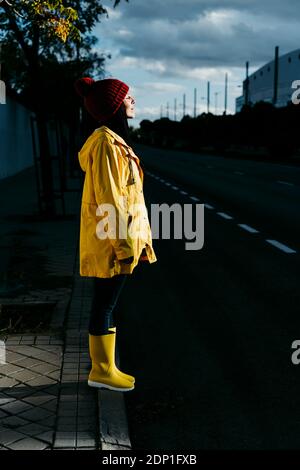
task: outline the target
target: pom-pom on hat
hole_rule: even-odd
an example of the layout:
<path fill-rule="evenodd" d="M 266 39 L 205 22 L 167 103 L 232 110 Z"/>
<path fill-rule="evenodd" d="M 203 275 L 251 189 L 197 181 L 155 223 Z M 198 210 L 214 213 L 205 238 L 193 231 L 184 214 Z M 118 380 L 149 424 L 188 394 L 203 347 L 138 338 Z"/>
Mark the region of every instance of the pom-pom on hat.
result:
<path fill-rule="evenodd" d="M 95 81 L 95 80 L 89 77 L 84 77 L 77 80 L 74 84 L 74 86 L 77 92 L 84 100 L 84 105 L 88 112 L 100 123 L 110 119 L 117 111 L 123 102 L 129 89 L 128 85 L 118 79 L 110 78 Z"/>

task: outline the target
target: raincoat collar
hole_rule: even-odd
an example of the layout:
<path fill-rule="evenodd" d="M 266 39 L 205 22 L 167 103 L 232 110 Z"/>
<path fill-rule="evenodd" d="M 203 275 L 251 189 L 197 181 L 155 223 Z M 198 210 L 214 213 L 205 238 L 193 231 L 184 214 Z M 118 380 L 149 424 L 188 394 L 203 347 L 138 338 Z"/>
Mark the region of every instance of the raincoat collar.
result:
<path fill-rule="evenodd" d="M 122 137 L 121 137 L 116 133 L 106 126 L 102 126 L 96 129 L 96 131 L 103 131 L 108 133 L 113 137 L 114 141 L 116 141 L 132 151 L 134 154 L 132 147 L 127 144 Z"/>
<path fill-rule="evenodd" d="M 133 179 L 133 173 L 131 159 L 135 160 L 137 164 L 139 173 L 142 181 L 143 183 L 144 178 L 144 174 L 141 165 L 139 157 L 137 156 L 131 146 L 130 146 L 116 133 L 106 126 L 105 127 L 104 125 L 99 128 L 95 129 L 95 131 L 101 131 L 106 132 L 111 135 L 111 136 L 114 140 L 114 144 L 116 142 L 122 145 L 127 148 L 127 155 L 129 158 L 129 162 L 131 174 L 131 175 Z"/>

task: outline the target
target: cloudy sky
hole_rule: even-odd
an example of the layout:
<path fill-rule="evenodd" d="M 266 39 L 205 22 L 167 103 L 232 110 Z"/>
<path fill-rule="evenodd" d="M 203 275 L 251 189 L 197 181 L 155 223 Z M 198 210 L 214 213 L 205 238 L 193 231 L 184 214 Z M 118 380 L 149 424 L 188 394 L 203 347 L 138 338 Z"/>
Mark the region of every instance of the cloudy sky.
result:
<path fill-rule="evenodd" d="M 273 58 L 275 45 L 279 46 L 281 55 L 300 47 L 300 0 L 139 0 L 121 1 L 116 10 L 112 8 L 113 0 L 104 0 L 103 4 L 109 13 L 109 20 L 104 16 L 93 32 L 99 39 L 97 50 L 113 55 L 106 63 L 106 77 L 115 77 L 127 83 L 136 99 L 136 118 L 129 123 L 136 128 L 142 119 L 158 119 L 163 105 L 163 116 L 167 113 L 166 107 L 169 101 L 169 117 L 174 120 L 174 100 L 177 99 L 177 120 L 181 119 L 183 110 L 183 94 L 186 93 L 186 114 L 193 115 L 193 104 L 194 88 L 197 88 L 197 114 L 206 111 L 206 100 L 207 80 L 211 82 L 211 112 L 223 113 L 224 107 L 224 93 L 225 73 L 228 73 L 228 112 L 235 113 L 235 98 L 241 94 L 241 84 L 245 74 L 245 61 L 250 60 L 250 74 Z"/>

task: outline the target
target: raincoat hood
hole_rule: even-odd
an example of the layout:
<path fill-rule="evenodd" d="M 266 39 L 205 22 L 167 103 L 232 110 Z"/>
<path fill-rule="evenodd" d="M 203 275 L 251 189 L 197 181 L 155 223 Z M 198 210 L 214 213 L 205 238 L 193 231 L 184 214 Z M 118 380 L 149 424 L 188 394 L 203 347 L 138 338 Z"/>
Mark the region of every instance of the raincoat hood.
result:
<path fill-rule="evenodd" d="M 131 147 L 121 137 L 106 126 L 101 126 L 101 127 L 94 130 L 94 131 L 88 138 L 82 147 L 78 154 L 79 162 L 81 168 L 85 173 L 88 165 L 89 158 L 92 158 L 92 151 L 96 145 L 99 139 L 99 133 L 104 132 L 110 136 L 110 140 L 112 144 L 116 143 L 120 144 L 128 149 L 128 154 L 134 155 Z M 138 161 L 139 159 L 135 156 Z"/>

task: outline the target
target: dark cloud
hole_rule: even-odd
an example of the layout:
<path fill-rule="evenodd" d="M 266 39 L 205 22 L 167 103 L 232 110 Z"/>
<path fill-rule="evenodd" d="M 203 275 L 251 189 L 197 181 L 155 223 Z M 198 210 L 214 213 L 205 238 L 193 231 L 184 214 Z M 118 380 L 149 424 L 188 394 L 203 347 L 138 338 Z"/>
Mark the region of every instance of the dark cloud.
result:
<path fill-rule="evenodd" d="M 151 0 L 130 0 L 129 4 L 124 2 L 120 4 L 119 17 L 115 16 L 111 24 L 110 37 L 120 51 L 120 55 L 151 62 L 160 61 L 166 65 L 165 69 L 153 70 L 156 74 L 175 76 L 177 72 L 182 76 L 182 68 L 229 67 L 243 67 L 246 60 L 252 65 L 260 64 L 272 60 L 275 46 L 280 45 L 281 54 L 299 47 L 300 7 L 299 1 L 283 0 L 226 0 L 222 1 L 212 0 Z"/>
<path fill-rule="evenodd" d="M 124 3 L 121 7 L 124 18 L 131 18 L 147 20 L 160 19 L 165 19 L 170 21 L 175 20 L 181 21 L 182 20 L 193 19 L 195 15 L 199 15 L 206 11 L 220 9 L 235 9 L 246 12 L 255 13 L 264 13 L 273 17 L 291 17 L 298 16 L 300 12 L 300 7 L 299 0 L 205 0 L 129 0 L 129 4 Z"/>

